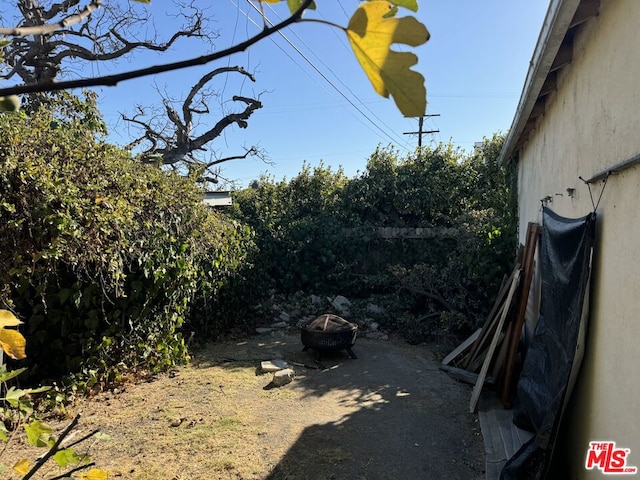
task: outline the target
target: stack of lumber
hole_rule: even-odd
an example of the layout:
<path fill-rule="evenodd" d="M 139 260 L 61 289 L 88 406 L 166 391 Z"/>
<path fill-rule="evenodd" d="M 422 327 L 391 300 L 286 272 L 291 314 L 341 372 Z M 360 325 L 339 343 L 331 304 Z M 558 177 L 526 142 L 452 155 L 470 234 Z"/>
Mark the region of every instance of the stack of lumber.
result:
<path fill-rule="evenodd" d="M 542 227 L 535 223 L 529 223 L 521 262 L 517 263 L 510 276 L 504 280 L 500 289 L 493 307 L 482 326 L 443 359 L 441 368 L 454 377 L 474 385 L 470 405 L 470 412 L 475 412 L 482 388 L 486 384 L 496 387 L 504 408 L 509 408 L 511 394 L 516 374 L 516 362 L 533 275 L 535 252 Z"/>

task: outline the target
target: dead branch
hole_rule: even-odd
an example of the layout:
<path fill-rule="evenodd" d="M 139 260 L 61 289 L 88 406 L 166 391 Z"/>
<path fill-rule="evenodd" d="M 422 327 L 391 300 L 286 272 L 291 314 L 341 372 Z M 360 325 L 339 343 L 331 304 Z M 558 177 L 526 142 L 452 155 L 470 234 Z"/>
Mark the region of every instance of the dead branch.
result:
<path fill-rule="evenodd" d="M 258 100 L 244 97 L 234 96 L 232 100 L 244 102 L 247 106 L 242 112 L 229 114 L 224 117 L 215 124 L 213 128 L 193 139 L 188 139 L 172 148 L 157 149 L 155 153 L 162 156 L 164 165 L 173 164 L 182 160 L 193 151 L 201 149 L 207 144 L 222 134 L 223 130 L 229 126 L 235 123 L 241 128 L 246 128 L 248 124 L 247 121 L 253 112 L 257 109 L 262 108 L 262 103 Z"/>
<path fill-rule="evenodd" d="M 95 465 L 95 462 L 91 462 L 71 469 L 63 474 L 53 477 L 49 478 L 49 480 L 63 480 L 67 479 L 72 478 L 71 475 L 76 472 L 84 470 Z"/>
<path fill-rule="evenodd" d="M 259 155 L 259 153 L 256 147 L 252 147 L 246 151 L 243 155 L 239 155 L 227 157 L 222 158 L 211 161 L 206 164 L 207 169 L 214 166 L 222 163 L 231 161 L 236 160 L 246 159 L 248 156 Z"/>
<path fill-rule="evenodd" d="M 421 295 L 429 299 L 434 301 L 442 306 L 446 310 L 450 312 L 454 311 L 453 307 L 438 293 L 434 291 L 426 291 L 426 290 L 407 285 L 403 285 L 397 290 L 399 291 L 406 290 L 412 294 Z"/>
<path fill-rule="evenodd" d="M 187 60 L 176 62 L 125 72 L 120 74 L 95 77 L 61 82 L 49 83 L 40 81 L 35 84 L 10 87 L 0 89 L 0 96 L 16 95 L 30 93 L 47 92 L 79 88 L 84 88 L 100 86 L 114 86 L 123 81 L 186 68 L 199 65 L 203 65 L 245 50 L 263 39 L 268 37 L 292 24 L 300 21 L 305 10 L 312 4 L 313 0 L 303 0 L 297 11 L 289 17 L 274 26 L 265 28 L 258 34 L 236 45 L 214 53 Z"/>
<path fill-rule="evenodd" d="M 54 4 L 48 11 L 35 0 L 19 0 L 18 9 L 23 19 L 21 26 L 4 30 L 21 36 L 16 36 L 4 49 L 4 63 L 11 68 L 0 77 L 5 80 L 17 75 L 27 84 L 42 84 L 53 83 L 65 65 L 73 61 L 90 61 L 105 62 L 119 58 L 141 49 L 162 52 L 166 51 L 182 38 L 201 38 L 211 43 L 215 35 L 209 32 L 205 25 L 206 19 L 203 12 L 192 5 L 181 6 L 181 15 L 185 20 L 184 25 L 166 41 L 159 41 L 154 29 L 150 28 L 153 35 L 134 41 L 141 26 L 147 28 L 152 22 L 150 13 L 139 13 L 131 6 L 122 9 L 117 1 L 103 4 L 104 0 L 94 0 L 79 13 L 69 14 L 80 0 L 68 0 Z M 51 22 L 52 17 L 68 15 L 58 21 Z"/>
<path fill-rule="evenodd" d="M 132 117 L 122 115 L 122 119 L 142 128 L 143 134 L 129 145 L 136 146 L 146 142 L 150 143 L 139 157 L 143 162 L 156 163 L 159 157 L 164 165 L 174 165 L 182 162 L 202 165 L 206 170 L 215 165 L 235 159 L 245 158 L 249 155 L 260 155 L 254 146 L 241 155 L 223 158 L 207 162 L 199 161 L 194 156 L 195 152 L 206 150 L 206 145 L 221 135 L 225 128 L 235 123 L 241 128 L 247 128 L 247 121 L 254 111 L 262 107 L 262 103 L 257 99 L 237 96 L 233 97 L 233 101 L 242 103 L 246 106 L 242 111 L 226 115 L 205 132 L 195 135 L 194 116 L 210 112 L 207 102 L 208 95 L 203 90 L 210 81 L 218 75 L 226 73 L 239 73 L 255 81 L 255 77 L 240 66 L 231 66 L 216 69 L 202 76 L 190 90 L 180 109 L 182 116 L 167 98 L 163 98 L 165 118 L 161 121 L 157 115 L 144 120 L 144 110 L 138 106 L 138 113 Z"/>
<path fill-rule="evenodd" d="M 17 27 L 9 28 L 0 28 L 0 35 L 8 36 L 23 37 L 34 35 L 49 35 L 56 31 L 84 21 L 90 14 L 102 6 L 102 0 L 92 0 L 83 10 L 78 13 L 70 15 L 59 21 L 51 24 L 46 24 L 34 26 Z M 42 15 L 44 19 L 50 19 L 61 12 L 66 11 L 73 5 L 78 4 L 78 0 L 74 1 L 67 1 L 53 6 L 52 9 L 46 12 Z"/>
<path fill-rule="evenodd" d="M 58 438 L 55 442 L 45 454 L 40 457 L 34 465 L 29 471 L 23 478 L 23 480 L 27 480 L 31 478 L 47 461 L 59 451 L 59 447 L 61 443 L 65 438 L 77 425 L 80 419 L 81 415 L 77 414 L 69 424 L 63 430 L 60 434 Z"/>
<path fill-rule="evenodd" d="M 255 77 L 240 66 L 233 67 L 224 67 L 216 69 L 206 74 L 192 87 L 183 104 L 182 111 L 185 124 L 184 123 L 185 128 L 190 129 L 192 128 L 192 113 L 208 113 L 208 108 L 203 111 L 199 111 L 192 106 L 194 99 L 198 93 L 200 93 L 207 83 L 213 79 L 214 77 L 223 73 L 236 72 L 246 76 L 253 82 L 255 82 Z"/>

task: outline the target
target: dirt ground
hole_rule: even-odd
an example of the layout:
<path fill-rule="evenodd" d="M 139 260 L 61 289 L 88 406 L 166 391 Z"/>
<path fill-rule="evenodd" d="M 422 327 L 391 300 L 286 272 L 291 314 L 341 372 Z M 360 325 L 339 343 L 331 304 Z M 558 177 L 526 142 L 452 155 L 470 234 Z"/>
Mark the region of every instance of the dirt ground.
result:
<path fill-rule="evenodd" d="M 266 390 L 273 374 L 256 374 L 260 361 L 278 358 L 315 367 L 316 354 L 312 351 L 303 352 L 298 332 L 291 332 L 212 344 L 194 351 L 192 364 L 149 382 L 126 386 L 122 391 L 105 393 L 82 401 L 70 410 L 70 417 L 79 411 L 83 413 L 77 437 L 97 428 L 111 437 L 92 446 L 90 453 L 99 468 L 110 471 L 109 479 L 158 480 L 235 479 L 301 480 L 414 479 L 451 479 L 478 480 L 484 477 L 484 457 L 482 439 L 476 415 L 469 414 L 468 405 L 471 388 L 454 380 L 438 369 L 438 359 L 430 347 L 408 345 L 401 341 L 359 338 L 353 350 L 359 358 L 351 359 L 344 351 L 323 355 L 321 362 L 325 370 L 293 365 L 297 375 L 291 384 Z M 13 442 L 0 460 L 8 465 L 30 451 L 23 443 Z M 62 428 L 65 423 L 50 422 L 53 427 Z M 57 468 L 48 472 L 47 478 L 59 473 Z"/>

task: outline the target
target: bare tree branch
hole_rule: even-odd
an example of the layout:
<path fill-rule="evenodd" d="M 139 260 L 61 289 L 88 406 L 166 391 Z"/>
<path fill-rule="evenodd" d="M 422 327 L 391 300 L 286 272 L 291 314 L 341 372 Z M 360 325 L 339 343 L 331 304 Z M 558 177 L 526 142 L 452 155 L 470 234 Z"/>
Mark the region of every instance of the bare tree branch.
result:
<path fill-rule="evenodd" d="M 70 15 L 59 21 L 52 24 L 46 24 L 34 26 L 7 28 L 0 28 L 0 35 L 22 37 L 33 35 L 47 35 L 66 27 L 83 21 L 94 11 L 102 6 L 102 0 L 92 0 L 82 11 L 76 14 Z M 65 11 L 72 6 L 79 2 L 71 0 L 63 3 L 54 5 L 51 10 L 43 14 L 43 19 L 50 19 L 62 11 Z"/>
<path fill-rule="evenodd" d="M 256 147 L 252 147 L 244 153 L 246 154 L 227 157 L 222 158 L 211 161 L 206 164 L 206 168 L 208 169 L 214 166 L 222 163 L 231 161 L 236 160 L 245 159 L 249 156 L 260 155 Z"/>
<path fill-rule="evenodd" d="M 234 96 L 232 100 L 242 102 L 246 104 L 245 108 L 242 112 L 229 114 L 224 117 L 215 124 L 211 129 L 195 138 L 182 143 L 177 143 L 174 148 L 158 149 L 154 152 L 163 156 L 163 164 L 173 164 L 182 160 L 193 151 L 203 148 L 208 143 L 220 136 L 224 129 L 235 123 L 241 128 L 247 128 L 247 121 L 253 112 L 262 107 L 262 103 L 258 100 L 245 97 Z"/>
<path fill-rule="evenodd" d="M 245 106 L 242 110 L 226 114 L 209 128 L 198 128 L 211 122 L 194 116 L 211 113 L 209 108 L 210 98 L 216 93 L 206 90 L 207 86 L 217 75 L 239 73 L 255 82 L 255 77 L 240 66 L 229 66 L 216 69 L 203 75 L 190 90 L 180 106 L 176 107 L 177 101 L 169 99 L 166 95 L 161 93 L 164 108 L 162 116 L 158 111 L 147 114 L 143 108 L 138 107 L 138 113 L 132 117 L 121 115 L 124 120 L 142 129 L 142 135 L 130 144 L 131 147 L 145 146 L 144 150 L 137 157 L 139 161 L 147 163 L 157 163 L 174 168 L 196 172 L 201 180 L 211 181 L 219 176 L 219 169 L 212 168 L 224 162 L 255 156 L 265 161 L 266 156 L 255 145 L 245 150 L 244 154 L 216 158 L 212 153 L 210 160 L 203 160 L 200 152 L 207 150 L 207 145 L 221 135 L 226 128 L 234 124 L 246 129 L 250 116 L 263 105 L 259 99 L 235 95 L 232 100 Z"/>
<path fill-rule="evenodd" d="M 120 82 L 132 79 L 181 69 L 199 65 L 203 65 L 211 62 L 245 50 L 249 47 L 292 24 L 301 21 L 303 12 L 310 6 L 313 0 L 304 0 L 298 10 L 289 17 L 274 26 L 265 28 L 258 34 L 236 45 L 214 53 L 187 60 L 140 69 L 113 75 L 109 75 L 83 79 L 51 83 L 39 82 L 35 84 L 10 87 L 0 89 L 0 96 L 19 94 L 45 92 L 101 86 L 115 86 Z"/>
<path fill-rule="evenodd" d="M 91 463 L 84 464 L 77 467 L 75 467 L 68 471 L 63 474 L 53 477 L 49 478 L 49 480 L 62 480 L 70 478 L 72 474 L 90 467 L 95 466 L 95 462 L 89 462 Z"/>
<path fill-rule="evenodd" d="M 149 123 L 139 119 L 138 117 L 146 115 L 142 108 L 138 107 L 139 111 L 134 117 L 128 117 L 123 114 L 120 115 L 124 121 L 138 125 L 143 128 L 145 132 L 143 136 L 133 141 L 126 146 L 126 148 L 131 149 L 135 147 L 142 142 L 146 140 L 152 143 L 152 146 L 146 151 L 156 151 L 158 139 L 168 144 L 170 142 L 170 138 L 153 129 Z"/>
<path fill-rule="evenodd" d="M 23 480 L 27 480 L 31 478 L 44 464 L 50 458 L 58 452 L 60 444 L 64 439 L 77 425 L 80 419 L 81 415 L 77 414 L 69 424 L 63 429 L 58 438 L 55 442 L 45 454 L 41 456 L 28 473 L 24 475 Z"/>
<path fill-rule="evenodd" d="M 0 78 L 8 79 L 17 74 L 25 84 L 42 84 L 53 83 L 63 69 L 73 61 L 93 61 L 104 62 L 116 59 L 141 49 L 163 52 L 174 46 L 180 38 L 201 38 L 211 44 L 216 35 L 207 28 L 205 13 L 193 4 L 180 5 L 179 17 L 185 18 L 184 24 L 166 40 L 159 42 L 149 10 L 139 10 L 131 5 L 123 8 L 119 2 L 105 2 L 101 0 L 91 0 L 91 4 L 81 11 L 71 14 L 73 8 L 79 4 L 81 0 L 66 0 L 55 4 L 48 10 L 37 0 L 17 0 L 17 6 L 22 18 L 21 26 L 5 30 L 25 35 L 16 37 L 3 49 L 5 65 L 9 67 Z M 51 18 L 68 15 L 58 21 L 50 22 Z M 153 34 L 141 33 L 141 28 Z M 98 10 L 94 5 L 103 6 Z"/>
<path fill-rule="evenodd" d="M 204 87 L 209 81 L 219 74 L 231 72 L 237 72 L 247 76 L 253 82 L 255 82 L 255 77 L 240 66 L 236 66 L 234 67 L 223 67 L 212 71 L 205 75 L 192 87 L 183 104 L 183 108 L 182 108 L 185 127 L 190 130 L 192 127 L 192 113 L 208 113 L 208 108 L 203 111 L 196 110 L 191 106 L 195 97 Z"/>
<path fill-rule="evenodd" d="M 56 16 L 61 13 L 67 12 L 71 8 L 79 4 L 80 0 L 66 0 L 55 4 L 51 6 L 51 7 L 48 11 L 44 11 L 43 15 L 46 20 L 50 20 Z"/>
<path fill-rule="evenodd" d="M 303 12 L 311 5 L 313 0 L 302 0 L 297 11 L 276 25 L 266 24 L 261 32 L 227 49 L 187 60 L 116 74 L 76 80 L 55 82 L 62 67 L 72 60 L 85 61 L 106 61 L 119 58 L 137 49 L 165 51 L 181 38 L 206 36 L 204 13 L 192 4 L 183 7 L 193 12 L 181 11 L 180 15 L 187 19 L 188 25 L 163 42 L 153 40 L 131 41 L 135 36 L 127 28 L 151 20 L 130 8 L 122 14 L 115 3 L 109 2 L 96 14 L 89 15 L 102 5 L 105 0 L 94 0 L 84 9 L 72 15 L 67 14 L 83 0 L 62 0 L 46 9 L 36 0 L 18 0 L 18 7 L 24 19 L 22 30 L 10 29 L 15 37 L 5 51 L 5 62 L 10 68 L 0 79 L 19 75 L 26 84 L 0 89 L 0 96 L 47 92 L 104 85 L 111 86 L 125 80 L 206 64 L 245 50 L 256 43 L 302 19 Z M 200 152 L 207 151 L 206 146 L 221 135 L 226 128 L 235 124 L 241 128 L 247 128 L 250 116 L 263 105 L 259 99 L 235 95 L 232 100 L 242 105 L 240 111 L 228 113 L 203 132 L 201 116 L 211 113 L 208 100 L 215 94 L 205 89 L 213 78 L 224 73 L 240 73 L 255 82 L 254 76 L 243 68 L 230 66 L 216 69 L 203 76 L 191 89 L 179 108 L 175 108 L 176 102 L 164 97 L 162 109 L 151 110 L 151 118 L 141 106 L 134 116 L 122 115 L 122 119 L 142 130 L 141 136 L 129 143 L 128 148 L 144 148 L 137 158 L 143 162 L 158 163 L 180 171 L 201 172 L 201 178 L 219 178 L 219 169 L 215 167 L 225 162 L 256 156 L 266 161 L 264 152 L 255 147 L 245 149 L 244 154 L 218 157 L 212 154 L 210 160 L 203 160 Z M 67 16 L 58 22 L 52 21 L 63 15 Z M 86 9 L 96 5 L 91 12 Z"/>
<path fill-rule="evenodd" d="M 442 297 L 436 290 L 432 288 L 428 291 L 423 288 L 417 288 L 408 284 L 404 284 L 399 287 L 398 291 L 406 290 L 414 294 L 421 295 L 440 304 L 446 311 L 453 312 L 454 310 L 447 300 Z"/>

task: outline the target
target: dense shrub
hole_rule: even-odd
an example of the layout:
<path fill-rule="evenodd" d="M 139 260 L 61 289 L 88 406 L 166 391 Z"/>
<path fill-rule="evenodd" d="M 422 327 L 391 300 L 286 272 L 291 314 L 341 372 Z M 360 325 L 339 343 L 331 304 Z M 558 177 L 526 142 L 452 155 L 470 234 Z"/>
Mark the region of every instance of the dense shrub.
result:
<path fill-rule="evenodd" d="M 191 311 L 194 299 L 204 297 L 215 299 L 242 267 L 249 243 L 249 230 L 209 211 L 201 203 L 202 195 L 192 181 L 148 165 L 134 163 L 129 153 L 104 142 L 105 130 L 91 95 L 81 100 L 64 93 L 57 101 L 30 113 L 3 114 L 0 118 L 0 251 L 1 302 L 25 320 L 30 372 L 37 377 L 57 377 L 66 373 L 78 373 L 87 384 L 115 379 L 128 369 L 160 369 L 185 359 L 187 354 L 181 329 Z"/>
<path fill-rule="evenodd" d="M 254 260 L 255 269 L 252 283 L 265 292 L 272 289 L 285 293 L 293 293 L 299 290 L 321 290 L 331 293 L 340 288 L 340 278 L 344 277 L 353 266 L 356 252 L 363 244 L 361 237 L 349 236 L 348 229 L 358 227 L 342 207 L 341 193 L 348 180 L 340 169 L 335 172 L 323 165 L 313 168 L 305 165 L 300 173 L 290 181 L 284 180 L 277 182 L 272 178 L 264 176 L 246 189 L 234 193 L 235 215 L 240 221 L 251 226 L 255 233 L 258 253 Z"/>
<path fill-rule="evenodd" d="M 424 149 L 420 154 L 414 153 L 404 158 L 400 157 L 398 152 L 390 148 L 378 148 L 370 157 L 364 172 L 350 181 L 346 186 L 342 201 L 345 210 L 366 223 L 378 226 L 403 227 L 420 227 L 451 226 L 456 219 L 466 211 L 469 193 L 469 181 L 467 169 L 460 162 L 462 156 L 449 145 L 441 145 L 433 149 Z"/>
<path fill-rule="evenodd" d="M 183 332 L 210 339 L 238 326 L 251 326 L 253 307 L 275 292 L 291 296 L 299 292 L 337 294 L 366 298 L 374 294 L 394 299 L 397 310 L 386 320 L 413 342 L 443 334 L 464 334 L 477 325 L 490 307 L 503 274 L 510 269 L 515 237 L 515 211 L 509 173 L 495 163 L 502 138 L 489 139 L 472 155 L 464 155 L 445 145 L 400 158 L 393 149 L 376 149 L 363 172 L 353 179 L 322 165 L 312 169 L 307 165 L 291 181 L 263 177 L 236 194 L 231 217 L 210 211 L 201 204 L 202 193 L 191 179 L 134 161 L 129 153 L 105 142 L 106 130 L 91 95 L 83 99 L 60 93 L 28 113 L 0 114 L 0 307 L 8 307 L 25 320 L 31 374 L 40 379 L 74 373 L 76 384 L 90 389 L 95 383 L 114 381 L 132 370 L 159 370 L 188 358 Z M 383 239 L 377 233 L 379 227 L 445 227 L 448 233 L 422 239 Z"/>
<path fill-rule="evenodd" d="M 377 149 L 371 156 L 364 172 L 351 179 L 322 165 L 313 169 L 307 166 L 294 179 L 277 182 L 265 176 L 249 188 L 235 193 L 237 219 L 254 227 L 259 253 L 255 272 L 262 276 L 260 282 L 286 294 L 302 291 L 365 297 L 374 294 L 394 294 L 399 311 L 393 326 L 416 342 L 441 334 L 464 335 L 481 322 L 491 306 L 504 274 L 511 268 L 515 244 L 515 202 L 510 173 L 496 163 L 503 137 L 495 136 L 469 156 L 444 145 L 432 149 L 426 148 L 402 159 L 394 149 Z M 385 239 L 376 234 L 379 227 L 416 227 L 440 229 L 441 233 L 422 239 Z"/>

